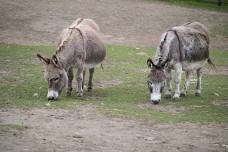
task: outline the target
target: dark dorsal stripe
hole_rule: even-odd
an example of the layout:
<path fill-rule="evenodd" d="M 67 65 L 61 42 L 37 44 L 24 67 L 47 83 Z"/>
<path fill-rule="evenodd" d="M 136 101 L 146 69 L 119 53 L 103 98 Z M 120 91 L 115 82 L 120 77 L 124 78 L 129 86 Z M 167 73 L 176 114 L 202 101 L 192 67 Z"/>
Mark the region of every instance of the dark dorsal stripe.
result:
<path fill-rule="evenodd" d="M 76 27 L 75 29 L 79 32 L 82 38 L 83 46 L 83 50 L 86 54 L 86 47 L 85 38 L 83 32 L 81 31 L 82 30 Z M 86 55 L 85 56 L 86 58 Z"/>
<path fill-rule="evenodd" d="M 83 44 L 84 58 L 86 58 L 86 42 L 85 37 L 82 31 L 80 31 L 82 30 L 76 27 L 72 28 L 70 28 L 71 30 L 68 38 L 67 39 L 72 35 L 73 31 L 73 30 L 77 30 L 82 38 L 82 44 L 83 42 L 82 46 Z M 57 52 L 61 51 L 61 50 L 64 45 L 64 44 L 59 48 L 60 49 L 56 51 L 56 55 L 57 53 Z M 67 42 L 66 40 L 65 42 Z"/>
<path fill-rule="evenodd" d="M 183 60 L 183 56 L 181 52 L 181 42 L 176 30 L 172 29 L 171 29 L 167 31 L 171 31 L 174 32 L 174 33 L 176 36 L 178 40 L 178 46 L 179 50 L 180 60 L 181 62 Z M 190 23 L 189 22 L 189 24 L 190 24 Z"/>
<path fill-rule="evenodd" d="M 159 46 L 162 51 L 162 49 L 164 44 L 166 40 L 168 33 L 167 31 L 163 41 L 161 42 L 160 46 Z"/>
<path fill-rule="evenodd" d="M 85 19 L 81 18 L 80 19 L 77 23 L 77 25 L 78 25 Z"/>
<path fill-rule="evenodd" d="M 183 59 L 183 56 L 181 52 L 181 46 L 180 39 L 178 35 L 176 30 L 172 29 L 169 29 L 166 33 L 166 34 L 163 41 L 161 42 L 160 47 L 161 51 L 163 48 L 163 46 L 167 38 L 168 32 L 170 31 L 174 32 L 174 33 L 176 36 L 178 40 L 178 44 L 180 57 L 180 61 L 184 60 Z M 163 63 L 161 64 L 162 63 L 158 63 L 162 65 L 159 66 L 163 67 L 169 60 L 170 62 L 170 52 L 169 52 L 167 60 Z"/>
<path fill-rule="evenodd" d="M 182 25 L 184 25 L 185 26 L 190 24 L 194 22 L 188 22 Z"/>
<path fill-rule="evenodd" d="M 59 53 L 64 46 L 64 43 L 66 43 L 71 35 L 72 35 L 73 31 L 73 29 L 77 29 L 82 37 L 83 43 L 83 51 L 85 49 L 84 42 L 84 38 L 82 33 L 81 30 L 80 30 L 76 27 L 72 27 L 74 28 L 67 28 L 71 30 L 69 35 L 66 39 L 60 47 L 59 45 L 59 49 L 56 51 L 56 55 L 58 51 Z M 76 26 L 80 24 L 84 19 L 85 18 L 80 18 L 76 25 Z"/>

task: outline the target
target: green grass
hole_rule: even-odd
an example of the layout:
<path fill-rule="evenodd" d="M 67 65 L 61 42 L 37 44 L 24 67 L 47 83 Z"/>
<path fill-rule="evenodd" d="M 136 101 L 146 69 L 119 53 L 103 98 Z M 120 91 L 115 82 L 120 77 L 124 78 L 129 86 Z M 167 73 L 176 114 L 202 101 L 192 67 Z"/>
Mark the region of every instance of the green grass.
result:
<path fill-rule="evenodd" d="M 202 88 L 202 97 L 194 97 L 194 86 L 192 83 L 189 93 L 186 97 L 176 101 L 163 99 L 159 107 L 165 109 L 171 108 L 177 110 L 177 112 L 168 110 L 161 111 L 154 109 L 154 105 L 149 105 L 149 96 L 146 83 L 148 70 L 146 63 L 147 58 L 154 55 L 154 49 L 138 49 L 121 46 L 115 46 L 111 45 L 107 46 L 107 58 L 104 64 L 104 71 L 98 66 L 95 72 L 94 80 L 95 84 L 95 90 L 91 93 L 87 93 L 81 98 L 76 96 L 75 89 L 71 97 L 66 97 L 63 91 L 59 101 L 49 103 L 46 98 L 47 90 L 47 82 L 44 81 L 42 71 L 42 65 L 36 57 L 37 52 L 50 57 L 54 51 L 54 47 L 42 46 L 25 46 L 9 44 L 0 44 L 0 106 L 4 107 L 31 108 L 35 107 L 62 108 L 73 108 L 76 106 L 92 104 L 97 106 L 99 111 L 109 114 L 158 122 L 196 122 L 207 123 L 211 122 L 218 123 L 228 123 L 228 77 L 224 75 L 206 75 L 203 77 Z M 228 65 L 228 52 L 224 51 L 212 51 L 211 56 L 216 65 Z M 110 83 L 103 88 L 96 88 L 97 82 Z M 122 82 L 118 85 L 115 85 L 115 82 Z M 178 112 L 179 108 L 184 110 Z"/>
<path fill-rule="evenodd" d="M 197 8 L 205 9 L 213 11 L 215 11 L 228 12 L 228 1 L 226 0 L 224 0 L 224 4 L 220 6 L 217 5 L 217 1 L 215 0 L 156 0 L 156 1 L 163 2 L 174 5 L 182 6 L 186 7 Z M 155 0 L 146 0 L 149 1 L 153 1 Z"/>

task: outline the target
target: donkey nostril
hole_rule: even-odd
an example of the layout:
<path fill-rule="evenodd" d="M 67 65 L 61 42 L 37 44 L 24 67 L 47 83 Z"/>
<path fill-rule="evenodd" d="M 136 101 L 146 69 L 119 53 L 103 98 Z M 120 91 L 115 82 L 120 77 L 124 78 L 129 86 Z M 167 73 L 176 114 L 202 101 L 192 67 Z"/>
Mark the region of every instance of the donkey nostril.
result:
<path fill-rule="evenodd" d="M 159 104 L 160 100 L 152 100 L 152 103 L 155 104 Z"/>
<path fill-rule="evenodd" d="M 49 99 L 47 100 L 54 100 L 54 97 L 52 96 L 47 98 Z"/>

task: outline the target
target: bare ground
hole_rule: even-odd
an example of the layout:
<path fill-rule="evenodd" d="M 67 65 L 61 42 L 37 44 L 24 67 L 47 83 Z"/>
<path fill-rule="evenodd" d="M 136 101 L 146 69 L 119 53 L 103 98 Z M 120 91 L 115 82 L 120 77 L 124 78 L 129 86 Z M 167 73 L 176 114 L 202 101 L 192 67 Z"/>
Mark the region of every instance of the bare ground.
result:
<path fill-rule="evenodd" d="M 97 113 L 95 107 L 88 105 L 89 106 L 75 107 L 70 110 L 36 109 L 27 110 L 19 109 L 0 109 L 0 124 L 22 124 L 29 127 L 21 130 L 10 128 L 0 128 L 0 150 L 5 152 L 32 151 L 36 152 L 41 151 L 55 151 L 59 152 L 71 151 L 92 152 L 113 151 L 156 152 L 197 151 L 201 152 L 224 151 L 228 151 L 228 130 L 227 125 L 207 125 L 187 123 L 181 124 L 156 124 L 122 118 L 114 118 L 103 114 Z M 210 31 L 212 48 L 228 50 L 228 38 L 223 35 L 225 28 L 228 23 L 228 14 L 224 13 L 211 12 L 197 9 L 192 9 L 166 5 L 161 3 L 151 3 L 141 0 L 64 0 L 66 1 L 58 0 L 0 0 L 0 42 L 36 45 L 47 45 L 54 44 L 61 29 L 68 25 L 78 17 L 85 17 L 93 18 L 100 26 L 105 35 L 104 37 L 107 43 L 128 45 L 139 47 L 156 47 L 159 40 L 160 34 L 172 26 L 181 24 L 190 21 L 199 21 L 207 25 Z M 152 110 L 163 111 L 168 111 L 178 113 L 185 109 L 173 109 L 173 107 L 167 107 L 160 106 L 156 107 L 152 107 Z M 148 105 L 138 105 L 142 108 L 148 108 Z M 104 82 L 100 82 L 101 88 Z"/>
<path fill-rule="evenodd" d="M 25 152 L 29 151 L 38 152 L 54 151 L 59 152 L 73 151 L 90 152 L 142 152 L 167 152 L 165 151 L 175 152 L 179 151 L 184 152 L 216 152 L 228 151 L 228 130 L 227 126 L 217 125 L 203 125 L 187 123 L 181 124 L 157 124 L 120 118 L 112 118 L 96 112 L 95 107 L 89 106 L 77 107 L 71 110 L 67 110 L 59 109 L 55 110 L 51 109 L 34 109 L 30 110 L 14 109 L 1 109 L 0 114 L 1 115 L 0 120 L 1 124 L 23 124 L 29 128 L 21 130 L 13 129 L 0 129 L 0 150 L 6 152 L 17 152 L 21 151 Z"/>
<path fill-rule="evenodd" d="M 123 44 L 132 46 L 153 47 L 157 46 L 161 33 L 173 26 L 179 25 L 191 21 L 199 21 L 206 25 L 209 29 L 211 38 L 211 46 L 212 48 L 228 50 L 228 38 L 225 34 L 225 26 L 228 26 L 228 13 L 221 13 L 204 10 L 187 8 L 172 6 L 157 2 L 149 2 L 145 0 L 65 0 L 6 0 L 0 0 L 0 42 L 27 44 L 54 44 L 59 33 L 63 28 L 72 23 L 72 21 L 79 17 L 90 18 L 94 19 L 100 26 L 102 30 L 105 34 L 105 38 L 108 43 Z"/>

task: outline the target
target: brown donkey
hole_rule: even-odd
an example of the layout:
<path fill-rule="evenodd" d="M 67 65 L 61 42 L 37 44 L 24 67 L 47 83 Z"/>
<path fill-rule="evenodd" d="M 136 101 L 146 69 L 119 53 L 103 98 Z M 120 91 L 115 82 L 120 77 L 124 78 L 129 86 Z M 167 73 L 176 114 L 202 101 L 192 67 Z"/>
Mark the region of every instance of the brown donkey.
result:
<path fill-rule="evenodd" d="M 100 37 L 100 31 L 99 27 L 93 20 L 89 19 L 85 19 L 79 18 L 73 23 L 62 31 L 56 52 L 51 59 L 43 57 L 39 54 L 36 56 L 44 63 L 45 67 L 44 77 L 48 83 L 48 91 L 47 96 L 48 100 L 56 100 L 59 96 L 64 87 L 67 85 L 67 95 L 71 95 L 72 89 L 72 81 L 74 76 L 73 71 L 73 67 L 77 67 L 76 81 L 77 79 L 77 86 L 76 88 L 78 97 L 83 95 L 83 90 L 85 71 L 87 67 L 89 70 L 89 74 L 88 91 L 92 90 L 92 82 L 94 70 L 96 65 L 101 63 L 105 58 L 106 54 L 106 50 L 103 42 Z"/>

